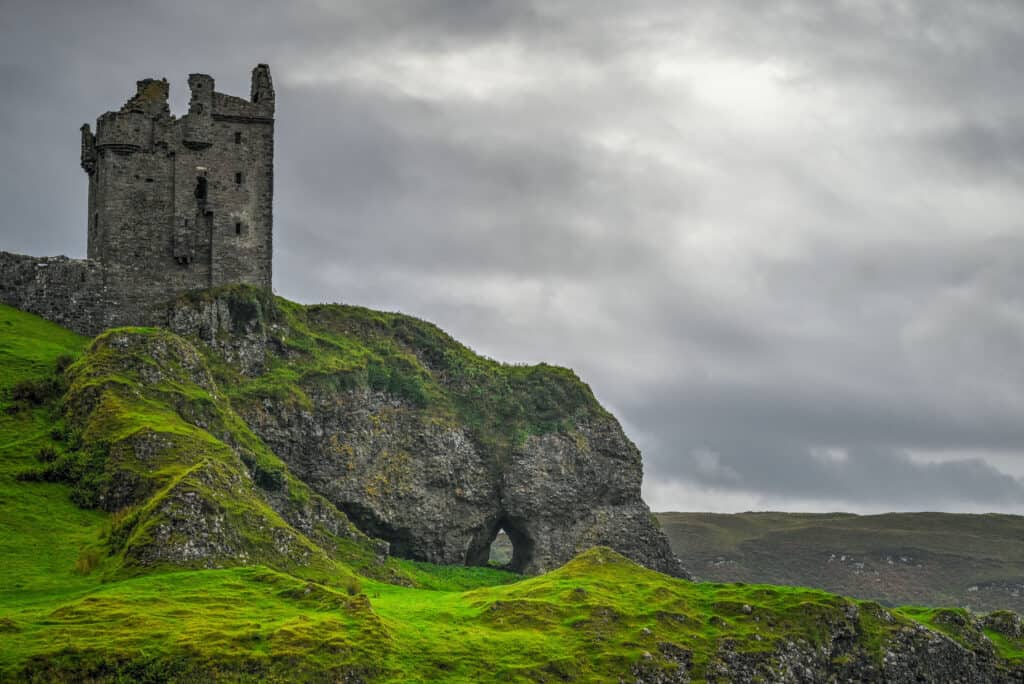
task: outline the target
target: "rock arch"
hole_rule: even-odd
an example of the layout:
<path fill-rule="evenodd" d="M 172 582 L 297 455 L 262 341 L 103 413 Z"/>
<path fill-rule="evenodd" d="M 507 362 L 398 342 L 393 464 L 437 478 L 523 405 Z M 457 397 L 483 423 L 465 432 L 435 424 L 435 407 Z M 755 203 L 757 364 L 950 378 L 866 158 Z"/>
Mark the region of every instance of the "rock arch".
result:
<path fill-rule="evenodd" d="M 467 427 L 439 424 L 382 392 L 311 393 L 312 410 L 268 400 L 246 409 L 245 419 L 297 475 L 339 507 L 366 533 L 390 542 L 394 555 L 443 564 L 485 565 L 497 530 L 506 529 L 516 548 L 512 568 L 528 575 L 555 569 L 589 547 L 605 545 L 648 567 L 677 576 L 688 576 L 641 498 L 642 463 L 640 453 L 611 414 L 578 420 L 567 430 L 531 436 L 508 450 L 489 449 L 475 442 Z"/>
<path fill-rule="evenodd" d="M 532 566 L 536 545 L 530 533 L 528 525 L 524 521 L 502 514 L 494 522 L 481 527 L 479 533 L 473 537 L 466 554 L 465 565 L 470 566 L 487 566 L 490 562 L 492 545 L 500 532 L 504 531 L 512 545 L 513 551 L 512 557 L 507 565 L 508 569 L 517 572 L 523 572 Z"/>

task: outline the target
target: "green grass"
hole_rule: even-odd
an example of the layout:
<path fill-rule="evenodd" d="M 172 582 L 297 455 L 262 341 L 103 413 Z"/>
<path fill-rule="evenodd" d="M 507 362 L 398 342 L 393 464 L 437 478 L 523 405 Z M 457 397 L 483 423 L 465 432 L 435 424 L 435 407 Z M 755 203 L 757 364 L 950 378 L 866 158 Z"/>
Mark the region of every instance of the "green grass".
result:
<path fill-rule="evenodd" d="M 461 591 L 488 586 L 494 586 L 516 582 L 522 579 L 521 575 L 497 568 L 477 566 L 472 567 L 445 565 L 438 565 L 422 562 L 395 558 L 391 561 L 404 578 L 408 578 L 417 589 L 436 591 Z"/>
<path fill-rule="evenodd" d="M 763 650 L 777 639 L 806 638 L 813 643 L 822 637 L 818 623 L 807 618 L 810 611 L 833 612 L 843 599 L 807 590 L 690 584 L 639 567 L 607 549 L 593 549 L 556 571 L 517 583 L 446 595 L 439 600 L 418 591 L 396 587 L 379 587 L 380 597 L 372 603 L 392 631 L 403 635 L 393 659 L 410 679 L 418 673 L 460 681 L 533 681 L 542 676 L 585 681 L 629 674 L 629 668 L 647 653 L 657 653 L 659 643 L 673 642 L 693 651 L 694 675 L 699 678 L 719 638 L 727 636 L 749 650 Z M 448 657 L 430 669 L 434 659 L 423 655 L 437 650 L 438 642 L 449 644 Z M 757 607 L 757 622 L 741 608 L 746 603 Z"/>
<path fill-rule="evenodd" d="M 1003 658 L 1011 662 L 1024 663 L 1024 640 L 1020 639 L 1012 639 L 1003 634 L 990 630 L 985 630 L 985 634 L 991 641 L 995 647 L 998 654 Z"/>
<path fill-rule="evenodd" d="M 52 447 L 51 431 L 57 419 L 50 406 L 26 406 L 17 411 L 10 397 L 11 390 L 21 382 L 46 379 L 53 376 L 58 357 L 78 357 L 89 341 L 45 320 L 0 305 L 0 524 L 0 556 L 5 576 L 0 584 L 0 602 L 34 596 L 70 593 L 95 585 L 95 581 L 76 571 L 76 564 L 81 554 L 97 542 L 107 519 L 105 514 L 80 508 L 72 502 L 68 488 L 57 484 L 18 481 L 17 474 L 39 465 L 36 455 L 45 447 Z"/>
<path fill-rule="evenodd" d="M 271 359 L 270 378 L 249 379 L 163 330 L 113 330 L 90 342 L 26 314 L 0 306 L 0 668 L 0 681 L 442 681 L 453 682 L 614 681 L 633 678 L 634 667 L 673 670 L 663 644 L 688 654 L 693 681 L 701 681 L 720 646 L 728 640 L 739 653 L 770 654 L 782 642 L 823 646 L 848 619 L 852 601 L 820 591 L 791 587 L 683 582 L 640 567 L 608 549 L 592 549 L 553 573 L 526 579 L 500 569 L 451 567 L 376 557 L 371 541 L 360 535 L 300 534 L 285 517 L 318 500 L 243 423 L 232 407 L 275 385 L 298 403 L 318 383 L 378 383 L 416 403 L 421 396 L 437 420 L 469 420 L 481 439 L 505 448 L 524 433 L 563 428 L 564 411 L 598 411 L 588 390 L 568 371 L 546 367 L 506 367 L 476 356 L 427 323 L 351 307 L 300 307 L 282 301 L 275 314 L 276 333 L 296 357 Z M 243 537 L 248 559 L 221 558 L 219 568 L 190 568 L 149 559 L 145 552 L 160 549 L 159 529 L 183 493 L 198 497 Z M 896 611 L 890 620 L 878 605 L 859 603 L 857 642 L 877 659 L 889 635 L 916 620 L 971 646 L 983 637 L 957 623 L 956 612 L 912 608 Z M 1024 662 L 1024 643 L 990 631 L 986 636 L 1005 659 Z M 15 388 L 26 381 L 40 381 L 38 398 L 14 400 Z M 94 498 L 95 492 L 130 492 L 126 499 Z M 291 545 L 285 554 L 274 548 L 285 536 Z M 480 395 L 479 387 L 494 389 L 495 397 Z"/>
<path fill-rule="evenodd" d="M 277 353 L 270 355 L 263 373 L 254 377 L 243 375 L 213 354 L 208 360 L 217 378 L 234 402 L 258 402 L 266 397 L 286 401 L 305 408 L 310 405 L 309 392 L 366 388 L 383 391 L 406 401 L 430 419 L 469 427 L 478 442 L 500 452 L 522 442 L 528 436 L 560 431 L 572 432 L 575 418 L 607 415 L 588 387 L 571 370 L 542 364 L 532 366 L 503 364 L 478 355 L 430 323 L 409 316 L 344 305 L 303 306 L 244 287 L 237 286 L 188 295 L 189 299 L 218 297 L 228 301 L 256 324 L 265 324 Z"/>
<path fill-rule="evenodd" d="M 219 678 L 286 681 L 290 679 L 327 680 L 337 673 L 375 674 L 381 670 L 388 637 L 364 596 L 354 596 L 262 567 L 155 574 L 100 586 L 71 600 L 23 601 L 15 606 L 1 604 L 8 627 L 0 654 L 0 673 L 15 678 L 31 676 L 55 680 L 120 677 L 125 681 L 208 680 Z"/>
<path fill-rule="evenodd" d="M 358 596 L 263 567 L 158 573 L 102 585 L 73 595 L 38 597 L 0 604 L 0 629 L 4 629 L 5 649 L 0 650 L 0 673 L 66 678 L 72 675 L 121 676 L 135 680 L 196 677 L 231 680 L 327 681 L 355 673 L 373 681 L 528 682 L 549 679 L 605 681 L 629 676 L 632 667 L 667 642 L 690 652 L 694 681 L 700 681 L 721 640 L 728 639 L 739 652 L 770 653 L 780 642 L 801 641 L 813 647 L 827 644 L 849 601 L 819 591 L 755 585 L 693 584 L 648 571 L 606 549 L 593 549 L 553 573 L 511 583 L 498 574 L 483 578 L 478 569 L 441 569 L 451 586 L 485 579 L 485 585 L 469 590 L 427 590 L 365 580 Z M 891 624 L 864 609 L 856 624 L 864 643 L 879 646 L 910 619 L 899 613 Z M 671 670 L 676 665 L 657 656 L 649 667 Z"/>

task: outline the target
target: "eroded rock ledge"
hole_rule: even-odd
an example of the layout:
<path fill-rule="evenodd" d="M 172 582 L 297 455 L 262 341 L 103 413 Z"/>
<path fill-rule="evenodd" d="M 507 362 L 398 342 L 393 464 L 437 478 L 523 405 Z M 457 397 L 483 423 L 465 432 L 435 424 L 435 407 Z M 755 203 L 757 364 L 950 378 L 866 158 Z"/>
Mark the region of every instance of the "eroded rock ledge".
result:
<path fill-rule="evenodd" d="M 674 575 L 684 574 L 640 497 L 641 456 L 612 417 L 576 421 L 571 434 L 559 433 L 528 437 L 503 455 L 478 444 L 466 427 L 433 423 L 414 408 L 374 391 L 354 390 L 338 394 L 314 393 L 312 409 L 298 410 L 270 399 L 241 411 L 249 424 L 298 476 L 340 508 L 367 534 L 388 540 L 396 555 L 438 563 L 486 565 L 491 543 L 501 528 L 509 534 L 514 546 L 512 568 L 532 575 L 556 568 L 590 546 L 606 545 L 649 567 Z"/>
<path fill-rule="evenodd" d="M 177 333 L 204 341 L 240 377 L 231 403 L 253 430 L 298 477 L 348 515 L 365 533 L 388 541 L 394 555 L 446 564 L 487 564 L 489 546 L 501 528 L 509 534 L 515 548 L 512 569 L 531 574 L 552 570 L 591 546 L 605 545 L 648 567 L 676 576 L 687 576 L 641 498 L 642 460 L 637 447 L 625 436 L 617 420 L 599 406 L 590 391 L 571 371 L 545 366 L 506 366 L 477 356 L 432 325 L 410 317 L 342 306 L 302 307 L 238 288 L 179 299 L 168 313 L 168 326 Z"/>

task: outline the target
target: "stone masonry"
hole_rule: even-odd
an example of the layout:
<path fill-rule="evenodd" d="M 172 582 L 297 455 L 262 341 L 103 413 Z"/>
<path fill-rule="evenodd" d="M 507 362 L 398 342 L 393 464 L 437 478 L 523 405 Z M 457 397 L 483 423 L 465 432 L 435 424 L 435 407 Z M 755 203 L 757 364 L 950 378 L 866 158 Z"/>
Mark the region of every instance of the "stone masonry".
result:
<path fill-rule="evenodd" d="M 213 78 L 202 73 L 188 76 L 191 95 L 188 113 L 179 118 L 169 114 L 167 80 L 147 79 L 137 82 L 137 93 L 118 110 L 98 117 L 95 134 L 87 124 L 81 128 L 81 166 L 88 175 L 88 259 L 36 258 L 0 252 L 0 300 L 90 335 L 115 325 L 162 324 L 167 310 L 162 304 L 184 291 L 241 283 L 270 289 L 272 274 L 273 143 L 275 98 L 269 67 L 261 64 L 253 69 L 249 100 L 216 92 Z"/>

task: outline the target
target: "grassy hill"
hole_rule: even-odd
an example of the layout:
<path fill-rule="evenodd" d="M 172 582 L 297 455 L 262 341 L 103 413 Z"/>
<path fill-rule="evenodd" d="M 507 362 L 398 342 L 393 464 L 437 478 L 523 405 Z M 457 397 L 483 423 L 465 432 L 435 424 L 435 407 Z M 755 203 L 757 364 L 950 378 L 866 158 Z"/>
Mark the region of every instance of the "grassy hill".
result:
<path fill-rule="evenodd" d="M 0 305 L 0 681 L 158 682 L 163 681 L 456 681 L 797 681 L 800 671 L 860 680 L 902 677 L 905 672 L 989 672 L 1008 682 L 1024 669 L 1024 642 L 1019 622 L 1007 614 L 982 622 L 956 610 L 893 609 L 808 589 L 686 582 L 645 569 L 607 549 L 593 548 L 554 572 L 527 579 L 495 568 L 438 566 L 381 556 L 373 541 L 347 525 L 345 517 L 308 490 L 238 419 L 231 403 L 250 386 L 221 387 L 232 376 L 182 339 L 161 330 L 123 328 L 89 341 L 33 316 Z M 287 368 L 280 367 L 260 391 L 288 392 Z M 494 431 L 494 439 L 507 439 L 536 420 L 515 417 L 509 428 Z M 944 656 L 915 662 L 911 653 L 929 649 Z M 490 425 L 490 414 L 479 412 L 480 425 Z"/>
<path fill-rule="evenodd" d="M 848 514 L 793 514 L 769 512 L 728 515 L 703 513 L 658 513 L 658 518 L 676 554 L 686 558 L 693 572 L 703 579 L 715 581 L 756 582 L 814 587 L 861 598 L 877 600 L 887 604 L 955 605 L 981 611 L 1008 609 L 1024 613 L 1024 517 L 1007 515 L 973 515 L 934 513 L 909 513 L 860 516 Z"/>

